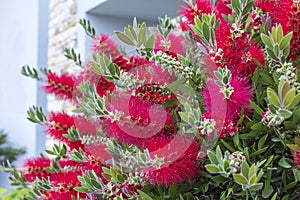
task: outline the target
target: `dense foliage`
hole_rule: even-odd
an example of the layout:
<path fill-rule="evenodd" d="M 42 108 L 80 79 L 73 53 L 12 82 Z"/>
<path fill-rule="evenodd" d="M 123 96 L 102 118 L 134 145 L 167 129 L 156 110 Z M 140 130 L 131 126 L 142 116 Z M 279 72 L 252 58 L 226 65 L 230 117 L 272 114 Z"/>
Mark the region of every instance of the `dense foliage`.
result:
<path fill-rule="evenodd" d="M 97 35 L 89 20 L 80 20 L 81 25 L 93 41 L 90 60 L 83 62 L 74 49 L 66 49 L 65 54 L 81 70 L 76 74 L 57 74 L 46 69 L 39 73 L 34 69 L 26 66 L 21 69 L 23 74 L 46 83 L 44 89 L 48 93 L 69 101 L 74 104 L 73 115 L 65 113 L 51 113 L 46 117 L 40 107 L 31 107 L 28 112 L 28 119 L 33 122 L 44 125 L 47 133 L 60 142 L 45 152 L 51 157 L 43 157 L 27 160 L 20 169 L 10 169 L 13 173 L 13 184 L 32 189 L 31 195 L 25 198 L 56 199 L 252 199 L 300 199 L 300 142 L 299 138 L 300 120 L 300 74 L 299 70 L 300 62 L 300 2 L 295 0 L 243 0 L 221 1 L 196 0 L 196 2 L 188 1 L 180 9 L 179 19 L 159 18 L 159 26 L 148 29 L 145 23 L 138 24 L 136 20 L 122 32 L 115 32 L 116 37 L 122 42 L 126 44 L 126 48 L 121 48 L 107 35 Z"/>

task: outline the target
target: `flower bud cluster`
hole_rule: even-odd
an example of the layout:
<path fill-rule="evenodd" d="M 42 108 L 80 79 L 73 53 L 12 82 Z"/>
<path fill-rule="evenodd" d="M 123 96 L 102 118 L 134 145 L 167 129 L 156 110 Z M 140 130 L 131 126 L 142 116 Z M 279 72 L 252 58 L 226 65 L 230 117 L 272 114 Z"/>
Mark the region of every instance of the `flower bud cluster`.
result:
<path fill-rule="evenodd" d="M 216 123 L 214 119 L 206 118 L 202 118 L 201 124 L 200 127 L 200 136 L 207 136 L 213 133 L 215 129 Z"/>
<path fill-rule="evenodd" d="M 244 30 L 239 27 L 238 27 L 236 23 L 233 23 L 231 27 L 232 27 L 230 30 L 232 40 L 236 39 L 237 38 L 242 37 L 245 32 Z"/>
<path fill-rule="evenodd" d="M 276 126 L 278 126 L 282 124 L 284 120 L 284 118 L 283 118 L 278 115 L 273 113 L 269 110 L 268 110 L 262 114 L 262 120 L 263 124 L 268 126 L 270 128 Z"/>
<path fill-rule="evenodd" d="M 152 62 L 154 60 L 156 65 L 161 65 L 163 69 L 167 69 L 170 73 L 174 72 L 176 75 L 176 76 L 189 79 L 194 75 L 192 67 L 183 65 L 175 58 L 167 54 L 162 51 L 158 51 L 151 59 Z"/>
<path fill-rule="evenodd" d="M 239 171 L 243 162 L 247 161 L 246 160 L 245 155 L 244 157 L 243 152 L 238 151 L 231 153 L 230 154 L 227 150 L 227 152 L 225 152 L 224 159 L 226 159 L 229 163 L 229 164 L 231 167 L 232 172 L 235 173 Z"/>
<path fill-rule="evenodd" d="M 222 48 L 218 48 L 216 52 L 214 51 L 210 51 L 210 56 L 212 61 L 214 61 L 217 65 L 221 65 L 224 64 L 223 56 L 224 52 L 223 54 L 223 50 Z"/>

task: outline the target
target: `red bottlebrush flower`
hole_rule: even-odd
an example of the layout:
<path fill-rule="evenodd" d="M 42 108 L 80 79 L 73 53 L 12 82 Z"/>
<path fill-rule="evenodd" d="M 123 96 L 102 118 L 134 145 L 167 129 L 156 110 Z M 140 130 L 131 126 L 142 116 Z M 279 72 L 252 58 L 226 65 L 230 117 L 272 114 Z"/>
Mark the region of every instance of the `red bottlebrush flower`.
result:
<path fill-rule="evenodd" d="M 26 160 L 22 167 L 24 168 L 25 172 L 22 174 L 24 177 L 28 182 L 32 182 L 36 180 L 36 176 L 37 177 L 40 179 L 44 178 L 43 177 L 47 178 L 46 177 L 50 176 L 50 172 L 47 171 L 46 168 L 51 166 L 51 160 L 47 158 L 36 158 L 34 159 L 30 159 Z"/>
<path fill-rule="evenodd" d="M 230 82 L 230 85 L 233 89 L 234 90 L 229 99 L 226 99 L 227 109 L 226 114 L 226 118 L 230 120 L 231 120 L 234 124 L 239 118 L 243 108 L 245 116 L 249 116 L 251 112 L 250 106 L 249 106 L 252 95 L 251 87 L 247 81 L 246 79 L 235 76 L 233 76 Z M 212 107 L 217 105 L 212 105 L 212 102 L 210 93 L 215 93 L 220 92 L 220 87 L 214 83 L 210 83 L 212 87 L 208 89 L 208 87 L 206 87 L 203 93 L 203 94 L 205 109 L 208 113 L 212 113 Z M 209 82 L 212 82 L 212 80 L 209 80 Z"/>
<path fill-rule="evenodd" d="M 231 27 L 225 21 L 221 21 L 221 23 L 219 27 L 216 31 L 217 50 L 220 51 L 220 55 L 211 55 L 212 60 L 216 63 L 217 66 L 225 67 L 226 66 L 230 69 L 233 74 L 243 77 L 250 75 L 248 74 L 253 74 L 258 65 L 252 60 L 255 59 L 260 63 L 260 65 L 264 66 L 264 56 L 263 51 L 254 44 L 249 38 L 247 33 L 245 32 L 240 36 L 234 39 L 231 37 L 235 34 Z M 216 56 L 220 56 L 220 58 L 216 60 Z"/>
<path fill-rule="evenodd" d="M 146 179 L 152 184 L 157 185 L 164 185 L 167 187 L 173 184 L 177 184 L 182 182 L 186 182 L 195 178 L 199 174 L 200 170 L 200 166 L 197 161 L 198 161 L 198 150 L 199 146 L 198 142 L 193 141 L 190 137 L 189 139 L 179 136 L 172 140 L 165 146 L 153 152 L 150 152 L 151 155 L 156 155 L 160 158 L 164 157 L 164 163 L 159 169 L 151 168 L 144 170 L 144 174 Z"/>
<path fill-rule="evenodd" d="M 226 15 L 227 16 L 232 14 L 232 10 L 228 7 L 228 4 L 232 3 L 231 2 L 231 0 L 222 0 L 218 1 L 218 2 L 214 10 L 214 13 L 215 11 L 217 17 L 221 19 L 223 18 L 222 15 Z"/>
<path fill-rule="evenodd" d="M 295 154 L 294 159 L 294 163 L 297 168 L 300 169 L 300 153 L 297 152 L 293 153 Z"/>
<path fill-rule="evenodd" d="M 155 39 L 154 50 L 156 52 L 161 50 L 177 59 L 177 54 L 179 54 L 185 56 L 185 53 L 183 44 L 185 43 L 185 39 L 184 37 L 180 35 L 176 35 L 176 34 L 171 32 L 166 39 L 160 34 L 155 35 Z M 163 40 L 170 42 L 170 46 L 169 49 L 164 49 L 166 48 L 162 45 L 162 41 L 165 41 Z"/>
<path fill-rule="evenodd" d="M 49 123 L 47 131 L 47 133 L 56 139 L 64 142 L 69 143 L 67 138 L 64 137 L 63 134 L 67 134 L 68 129 L 74 126 L 74 117 L 63 113 L 51 113 L 49 117 L 48 118 Z"/>
<path fill-rule="evenodd" d="M 257 0 L 255 3 L 255 7 L 260 9 L 265 13 L 269 13 L 272 9 L 272 8 L 275 3 L 275 1 L 273 0 Z"/>
<path fill-rule="evenodd" d="M 118 45 L 108 36 L 103 34 L 99 36 L 97 36 L 95 37 L 93 47 L 92 45 L 92 50 L 94 54 L 101 53 L 107 56 L 112 58 L 112 60 L 114 60 L 120 56 L 119 52 L 118 51 Z"/>
<path fill-rule="evenodd" d="M 68 129 L 69 129 L 74 126 L 74 127 L 78 129 L 81 134 L 96 134 L 97 128 L 95 124 L 94 124 L 90 121 L 82 117 L 76 117 L 72 116 L 62 113 L 51 113 L 49 117 L 48 118 L 49 124 L 47 127 L 47 133 L 54 138 L 61 141 L 65 143 L 72 149 L 77 148 L 75 149 L 83 148 L 83 146 L 80 141 L 77 141 L 71 142 L 66 138 L 62 135 L 67 133 Z"/>
<path fill-rule="evenodd" d="M 195 4 L 194 4 L 191 2 L 187 1 L 185 6 L 182 6 L 179 12 L 181 17 L 183 20 L 182 26 L 189 31 L 190 29 L 189 25 L 194 24 L 194 18 L 197 16 L 201 17 L 202 14 L 208 14 L 212 13 L 213 9 L 213 7 L 210 1 L 208 0 L 196 0 Z"/>
<path fill-rule="evenodd" d="M 102 167 L 105 166 L 102 161 L 102 157 L 98 159 L 99 158 L 94 157 L 94 155 L 88 155 L 89 153 L 90 152 L 86 152 L 86 156 L 87 154 L 88 156 L 88 161 L 84 162 L 76 162 L 72 160 L 60 160 L 59 163 L 60 167 L 61 167 L 63 172 L 84 172 L 88 170 L 93 170 L 97 175 L 99 177 L 105 181 L 105 180 L 102 174 L 103 172 Z"/>
<path fill-rule="evenodd" d="M 285 34 L 291 31 L 289 27 L 288 28 L 289 23 L 288 23 L 291 17 L 292 8 L 293 4 L 293 0 L 281 0 L 279 1 L 275 1 L 275 3 L 273 3 L 270 12 L 270 17 L 271 15 L 273 25 L 277 24 L 281 24 L 284 34 Z M 298 18 L 297 20 L 299 20 Z"/>
<path fill-rule="evenodd" d="M 44 193 L 45 197 L 41 199 L 46 200 L 72 200 L 72 196 L 73 198 L 75 197 L 76 199 L 77 195 L 76 191 L 69 193 L 71 192 L 61 192 L 52 191 Z M 85 198 L 86 196 L 85 194 L 81 194 L 82 198 Z"/>
<path fill-rule="evenodd" d="M 75 88 L 75 77 L 72 76 L 68 74 L 64 73 L 62 75 L 58 75 L 52 72 L 47 72 L 47 85 L 43 87 L 47 94 L 53 94 L 56 96 L 61 99 L 67 99 L 73 101 L 75 97 L 79 95 L 79 91 Z"/>
<path fill-rule="evenodd" d="M 293 32 L 293 36 L 290 43 L 291 47 L 290 56 L 291 60 L 295 61 L 296 60 L 300 57 L 300 44 L 299 46 L 300 40 L 300 4 L 298 0 L 298 2 L 294 1 L 294 3 L 292 7 L 291 15 L 289 23 L 289 31 L 291 31 Z"/>
<path fill-rule="evenodd" d="M 51 182 L 55 188 L 55 189 L 49 192 L 48 197 L 49 199 L 66 200 L 71 200 L 73 195 L 76 198 L 78 194 L 82 198 L 86 198 L 86 194 L 82 193 L 79 193 L 73 189 L 75 188 L 73 187 L 81 186 L 80 182 L 77 177 L 79 175 L 83 172 L 79 171 L 75 171 L 73 172 L 59 172 L 51 175 L 50 178 Z"/>
<path fill-rule="evenodd" d="M 255 70 L 257 68 L 257 64 L 252 60 L 254 59 L 259 62 L 259 64 L 263 67 L 265 63 L 264 54 L 264 53 L 261 48 L 253 44 L 252 43 L 248 52 L 249 52 L 248 58 L 247 56 L 245 65 L 249 65 L 249 73 L 253 74 Z"/>
<path fill-rule="evenodd" d="M 152 105 L 150 102 L 143 100 L 138 97 L 128 97 L 120 96 L 119 98 L 113 99 L 112 104 L 112 109 L 115 109 L 124 113 L 120 121 L 114 122 L 109 121 L 105 121 L 106 127 L 107 129 L 106 134 L 114 138 L 123 143 L 134 144 L 141 148 L 152 148 L 153 143 L 150 141 L 156 141 L 157 138 L 168 135 L 173 134 L 174 130 L 173 125 L 173 120 L 171 115 L 169 111 L 156 104 Z"/>

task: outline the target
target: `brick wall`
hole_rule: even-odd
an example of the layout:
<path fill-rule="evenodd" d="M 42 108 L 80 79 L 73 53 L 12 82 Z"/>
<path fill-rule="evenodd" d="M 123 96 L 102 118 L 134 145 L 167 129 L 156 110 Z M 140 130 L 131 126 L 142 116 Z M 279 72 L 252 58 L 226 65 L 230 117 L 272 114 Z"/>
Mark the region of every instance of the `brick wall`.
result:
<path fill-rule="evenodd" d="M 67 70 L 70 65 L 72 65 L 72 61 L 68 61 L 64 56 L 63 49 L 66 47 L 77 47 L 77 33 L 76 29 L 77 17 L 77 9 L 76 0 L 50 0 L 50 4 L 49 7 L 50 11 L 49 24 L 49 37 L 48 60 L 48 65 L 50 69 L 54 71 L 58 71 Z"/>
<path fill-rule="evenodd" d="M 76 26 L 77 22 L 77 4 L 76 0 L 50 0 L 49 3 L 50 14 L 49 19 L 49 29 L 48 36 L 49 34 L 48 55 L 48 69 L 54 72 L 59 73 L 67 71 L 68 72 L 72 72 L 74 68 L 74 63 L 70 60 L 67 59 L 64 55 L 64 48 L 77 48 L 77 30 Z M 61 111 L 61 109 L 68 111 L 70 106 L 67 102 L 62 101 L 58 101 L 54 96 L 48 94 L 48 104 L 47 106 L 49 111 Z"/>
<path fill-rule="evenodd" d="M 77 0 L 49 0 L 49 10 L 50 8 L 49 17 L 49 30 L 48 34 L 49 38 L 48 51 L 48 69 L 56 73 L 67 72 L 72 73 L 75 67 L 73 61 L 67 59 L 64 55 L 64 48 L 77 48 L 77 30 L 76 26 L 77 22 Z M 66 101 L 57 100 L 53 95 L 48 95 L 47 100 L 48 100 L 47 107 L 48 111 L 55 112 L 61 112 L 62 110 L 68 114 L 73 108 L 72 104 L 71 104 Z M 47 135 L 46 144 L 46 149 L 51 148 L 55 142 Z"/>

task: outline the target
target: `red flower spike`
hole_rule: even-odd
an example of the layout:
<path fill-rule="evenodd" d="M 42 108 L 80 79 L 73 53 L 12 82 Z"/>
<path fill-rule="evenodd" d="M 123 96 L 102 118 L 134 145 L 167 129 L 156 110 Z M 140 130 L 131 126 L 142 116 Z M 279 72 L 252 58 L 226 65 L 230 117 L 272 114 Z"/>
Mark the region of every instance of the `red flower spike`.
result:
<path fill-rule="evenodd" d="M 80 95 L 79 91 L 75 88 L 75 77 L 66 73 L 64 73 L 60 75 L 58 75 L 52 72 L 49 72 L 45 75 L 47 75 L 47 85 L 43 87 L 47 94 L 53 94 L 57 97 L 61 99 L 66 99 L 72 101 L 74 101 L 75 97 Z"/>
<path fill-rule="evenodd" d="M 219 0 L 214 10 L 214 13 L 215 11 L 217 17 L 221 19 L 223 19 L 222 15 L 226 15 L 227 16 L 232 14 L 232 10 L 228 7 L 228 4 L 232 3 L 231 2 L 231 0 Z"/>
<path fill-rule="evenodd" d="M 252 95 L 251 87 L 247 80 L 243 78 L 240 78 L 236 76 L 233 76 L 230 82 L 230 86 L 234 88 L 232 89 L 234 90 L 229 99 L 226 99 L 227 107 L 226 118 L 234 123 L 238 122 L 237 121 L 240 117 L 243 108 L 245 116 L 249 116 L 251 112 L 250 106 L 249 106 Z M 213 92 L 220 92 L 220 87 L 212 82 L 213 87 L 209 91 L 207 87 L 205 88 L 203 94 L 205 109 L 208 113 L 211 113 L 212 109 L 210 93 Z M 212 81 L 214 80 L 209 80 Z"/>
<path fill-rule="evenodd" d="M 81 186 L 80 182 L 76 176 L 81 175 L 82 171 L 74 171 L 72 172 L 59 172 L 51 175 L 50 178 L 51 182 L 55 188 L 53 191 L 49 192 L 49 199 L 66 200 L 71 200 L 72 196 L 77 197 L 78 192 L 74 190 L 74 187 Z M 86 194 L 82 193 L 79 193 L 80 198 L 86 198 Z"/>
<path fill-rule="evenodd" d="M 200 171 L 200 166 L 198 163 L 198 149 L 199 145 L 198 142 L 193 141 L 188 147 L 186 145 L 187 139 L 182 137 L 178 137 L 165 145 L 167 148 L 158 149 L 159 155 L 158 157 L 165 157 L 164 162 L 160 169 L 152 169 L 152 168 L 144 170 L 145 177 L 151 184 L 158 185 L 164 185 L 167 187 L 173 184 L 177 184 L 182 182 L 186 182 L 193 179 L 197 176 Z M 152 155 L 156 155 L 157 151 L 149 153 Z M 184 152 L 181 152 L 182 148 Z"/>
<path fill-rule="evenodd" d="M 40 179 L 48 177 L 50 174 L 46 169 L 48 166 L 49 168 L 51 164 L 51 160 L 47 158 L 37 158 L 33 159 L 30 159 L 26 160 L 22 167 L 24 168 L 25 172 L 22 174 L 24 177 L 28 182 L 32 182 L 36 180 L 36 176 L 37 177 Z"/>
<path fill-rule="evenodd" d="M 291 15 L 289 23 L 289 30 L 293 32 L 293 37 L 292 37 L 290 45 L 291 45 L 290 58 L 294 61 L 298 59 L 300 54 L 300 44 L 299 46 L 300 40 L 300 2 L 298 1 L 299 2 L 294 1 L 294 3 L 292 7 Z"/>
<path fill-rule="evenodd" d="M 95 124 L 94 124 L 90 121 L 82 117 L 76 117 L 72 116 L 62 113 L 51 113 L 49 117 L 48 118 L 49 124 L 47 127 L 47 133 L 54 138 L 61 141 L 65 143 L 72 149 L 76 148 L 77 149 L 82 148 L 83 150 L 83 146 L 80 141 L 71 142 L 66 138 L 62 135 L 68 133 L 68 129 L 69 129 L 74 126 L 76 128 L 77 128 L 82 135 L 87 134 L 96 134 L 97 130 L 97 128 Z"/>
<path fill-rule="evenodd" d="M 232 29 L 225 21 L 221 21 L 221 23 L 219 27 L 216 31 L 217 50 L 222 50 L 221 57 L 218 61 L 215 56 L 216 55 L 211 55 L 212 60 L 219 66 L 223 67 L 227 66 L 233 74 L 243 77 L 250 75 L 248 74 L 253 74 L 255 70 L 258 66 L 253 60 L 254 59 L 258 61 L 262 67 L 264 64 L 264 56 L 263 51 L 252 42 L 249 38 L 248 34 L 245 32 L 239 37 L 232 39 L 233 34 L 234 34 Z"/>
<path fill-rule="evenodd" d="M 293 153 L 295 154 L 294 159 L 294 163 L 297 168 L 300 169 L 300 153 L 297 152 Z"/>
<path fill-rule="evenodd" d="M 161 42 L 164 40 L 163 36 L 160 34 L 155 35 L 154 51 L 157 52 L 161 50 L 175 58 L 177 58 L 177 54 L 179 54 L 183 56 L 185 56 L 186 53 L 185 53 L 183 44 L 186 42 L 184 37 L 180 35 L 176 35 L 176 34 L 171 32 L 166 39 L 166 41 L 170 42 L 170 47 L 169 49 L 165 49 Z"/>
<path fill-rule="evenodd" d="M 101 53 L 105 55 L 113 60 L 114 60 L 120 56 L 119 52 L 118 51 L 118 45 L 108 36 L 104 34 L 95 37 L 94 42 L 92 48 L 92 50 L 94 54 Z"/>
<path fill-rule="evenodd" d="M 213 7 L 210 1 L 211 0 L 196 0 L 195 4 L 191 3 L 192 2 L 187 1 L 185 6 L 182 6 L 179 12 L 182 19 L 183 19 L 182 26 L 187 30 L 191 30 L 189 26 L 189 25 L 194 24 L 194 18 L 197 16 L 201 17 L 202 14 L 208 14 L 212 13 L 213 9 Z"/>
<path fill-rule="evenodd" d="M 174 133 L 173 120 L 171 115 L 168 109 L 163 109 L 160 105 L 152 104 L 147 101 L 143 100 L 138 97 L 124 97 L 122 96 L 118 98 L 112 100 L 112 109 L 115 109 L 124 113 L 123 117 L 124 116 L 129 116 L 130 119 L 125 118 L 117 122 L 105 121 L 106 127 L 107 129 L 106 134 L 118 140 L 119 142 L 137 145 L 140 148 L 153 148 L 153 142 L 165 137 Z"/>

